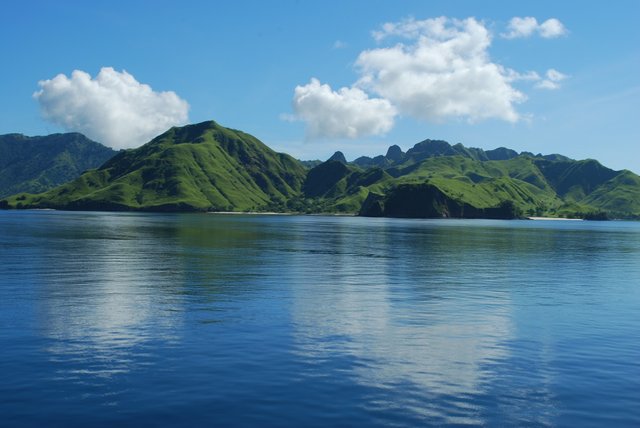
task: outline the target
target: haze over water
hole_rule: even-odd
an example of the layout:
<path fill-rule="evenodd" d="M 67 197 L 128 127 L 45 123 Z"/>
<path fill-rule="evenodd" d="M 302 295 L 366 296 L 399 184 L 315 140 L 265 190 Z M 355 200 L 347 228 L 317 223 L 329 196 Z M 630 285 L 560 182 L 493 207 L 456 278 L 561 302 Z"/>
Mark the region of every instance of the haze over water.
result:
<path fill-rule="evenodd" d="M 0 211 L 0 413 L 7 426 L 217 425 L 224 426 L 406 426 L 426 425 L 639 426 L 640 420 L 640 222 L 597 222 L 416 220 L 289 216 L 128 214 L 40 211 L 18 212 Z"/>

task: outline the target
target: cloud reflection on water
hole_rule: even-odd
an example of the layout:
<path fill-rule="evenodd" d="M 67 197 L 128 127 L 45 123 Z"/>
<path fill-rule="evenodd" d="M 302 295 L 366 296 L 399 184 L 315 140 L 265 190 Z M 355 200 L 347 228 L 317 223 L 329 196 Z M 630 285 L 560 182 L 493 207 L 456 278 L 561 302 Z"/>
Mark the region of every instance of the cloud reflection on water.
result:
<path fill-rule="evenodd" d="M 299 280 L 291 285 L 293 296 L 292 315 L 298 351 L 307 358 L 318 360 L 328 359 L 338 353 L 354 356 L 359 363 L 354 365 L 353 373 L 362 384 L 385 389 L 402 384 L 416 389 L 417 400 L 412 407 L 413 412 L 431 417 L 443 417 L 441 404 L 431 404 L 419 397 L 448 397 L 452 406 L 461 407 L 460 417 L 446 416 L 447 423 L 481 423 L 473 413 L 464 409 L 467 396 L 482 393 L 486 378 L 485 363 L 508 359 L 509 349 L 502 344 L 513 336 L 511 297 L 506 287 L 494 286 L 501 281 L 508 281 L 508 270 L 472 263 L 479 246 L 455 236 L 456 230 L 440 229 L 417 230 L 399 239 L 397 233 L 383 227 L 349 230 L 349 225 L 324 238 L 324 248 L 329 254 L 313 254 L 314 266 L 325 266 L 324 276 L 310 275 L 303 271 L 308 264 L 302 259 L 288 263 L 303 270 L 293 275 Z M 299 239 L 294 254 L 303 259 L 310 258 L 308 240 Z M 465 260 L 452 271 L 452 265 L 458 257 Z M 492 281 L 495 285 L 483 291 L 483 282 Z"/>
<path fill-rule="evenodd" d="M 40 292 L 46 294 L 38 301 L 42 304 L 40 316 L 43 335 L 51 339 L 46 350 L 54 356 L 59 355 L 66 361 L 76 360 L 78 364 L 67 367 L 71 373 L 104 377 L 130 371 L 132 362 L 140 363 L 145 343 L 152 341 L 170 342 L 176 339 L 175 333 L 181 322 L 180 300 L 173 295 L 183 282 L 180 269 L 171 269 L 166 251 L 172 244 L 172 237 L 146 236 L 138 218 L 133 220 L 125 216 L 102 216 L 96 219 L 95 228 L 55 230 L 48 232 L 56 246 L 49 254 L 46 248 L 40 256 L 55 269 L 40 273 L 39 280 L 43 282 Z M 51 263 L 52 256 L 59 259 Z"/>

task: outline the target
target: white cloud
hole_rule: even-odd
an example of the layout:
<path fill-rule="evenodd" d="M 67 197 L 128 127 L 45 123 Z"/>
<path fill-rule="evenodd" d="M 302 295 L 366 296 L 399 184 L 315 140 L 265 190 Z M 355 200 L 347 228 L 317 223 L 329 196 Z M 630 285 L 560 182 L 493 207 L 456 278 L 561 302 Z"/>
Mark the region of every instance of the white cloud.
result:
<path fill-rule="evenodd" d="M 506 77 L 508 82 L 517 81 L 537 81 L 541 79 L 540 75 L 534 71 L 529 71 L 524 73 L 520 73 L 514 70 L 510 69 L 506 69 Z"/>
<path fill-rule="evenodd" d="M 119 72 L 110 67 L 101 68 L 94 80 L 86 71 L 74 70 L 69 78 L 62 73 L 52 79 L 39 82 L 40 90 L 34 93 L 34 98 L 39 102 L 44 118 L 65 128 L 70 131 L 78 131 L 97 141 L 116 149 L 138 147 L 173 126 L 187 123 L 189 104 L 172 92 L 156 92 L 148 85 L 140 83 L 130 74 L 125 71 Z"/>
<path fill-rule="evenodd" d="M 502 37 L 509 39 L 531 37 L 534 33 L 538 33 L 542 38 L 555 38 L 567 34 L 567 30 L 564 26 L 558 19 L 554 18 L 549 19 L 540 24 L 535 17 L 513 17 L 508 24 L 508 32 L 501 34 Z"/>
<path fill-rule="evenodd" d="M 550 68 L 543 77 L 535 71 L 519 72 L 492 61 L 488 52 L 492 42 L 492 35 L 483 22 L 471 17 L 463 20 L 439 17 L 422 20 L 411 18 L 398 22 L 385 23 L 377 30 L 372 32 L 372 37 L 380 44 L 387 44 L 360 53 L 355 63 L 359 78 L 351 87 L 333 91 L 330 86 L 313 79 L 308 85 L 296 87 L 293 104 L 295 115 L 281 117 L 285 120 L 302 120 L 307 122 L 309 136 L 356 138 L 365 135 L 381 134 L 391 130 L 396 115 L 404 115 L 431 122 L 441 122 L 451 119 L 464 119 L 471 123 L 489 119 L 503 120 L 512 123 L 529 120 L 531 116 L 517 112 L 516 105 L 526 100 L 526 95 L 514 86 L 517 82 L 527 82 L 539 89 L 557 89 L 567 76 Z M 511 38 L 528 36 L 537 33 L 544 37 L 556 37 L 567 32 L 558 19 L 550 19 L 540 24 L 532 17 L 511 19 L 510 32 L 501 36 Z"/>
<path fill-rule="evenodd" d="M 387 99 L 371 98 L 361 89 L 344 87 L 334 92 L 329 85 L 321 83 L 313 77 L 307 85 L 296 87 L 294 92 L 293 107 L 297 118 L 306 122 L 308 136 L 314 138 L 320 137 L 337 138 L 356 138 L 368 135 L 377 135 L 384 134 L 392 128 L 397 111 Z"/>
<path fill-rule="evenodd" d="M 492 118 L 515 122 L 520 118 L 513 105 L 527 99 L 523 94 L 510 85 L 511 81 L 525 79 L 530 76 L 519 74 L 490 61 L 488 51 L 491 41 L 490 33 L 482 23 L 472 18 L 458 20 L 442 17 L 420 21 L 411 19 L 398 23 L 386 23 L 381 30 L 373 33 L 374 38 L 379 41 L 392 36 L 398 36 L 410 39 L 410 44 L 399 43 L 391 47 L 374 49 L 362 52 L 356 62 L 362 75 L 357 86 L 370 90 L 388 100 L 402 113 L 421 119 L 438 122 L 451 117 L 465 118 L 472 122 Z"/>
<path fill-rule="evenodd" d="M 558 20 L 554 18 L 544 21 L 539 27 L 539 32 L 542 37 L 547 38 L 552 38 L 559 37 L 566 34 L 567 31 L 563 24 Z"/>
<path fill-rule="evenodd" d="M 547 77 L 536 84 L 536 88 L 554 90 L 560 88 L 560 82 L 566 79 L 568 76 L 554 69 L 548 69 L 545 75 Z"/>
<path fill-rule="evenodd" d="M 529 37 L 537 30 L 538 26 L 537 19 L 533 17 L 526 17 L 522 18 L 518 17 L 515 17 L 510 20 L 508 27 L 509 33 L 503 34 L 503 37 L 510 38 Z"/>

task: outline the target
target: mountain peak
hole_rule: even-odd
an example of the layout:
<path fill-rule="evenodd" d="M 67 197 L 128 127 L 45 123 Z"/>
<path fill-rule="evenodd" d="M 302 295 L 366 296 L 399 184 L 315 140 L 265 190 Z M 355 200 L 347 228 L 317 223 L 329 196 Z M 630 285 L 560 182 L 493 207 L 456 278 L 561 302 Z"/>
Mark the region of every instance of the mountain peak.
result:
<path fill-rule="evenodd" d="M 337 161 L 342 163 L 346 165 L 347 161 L 344 155 L 341 151 L 337 151 L 327 160 L 330 161 Z"/>
<path fill-rule="evenodd" d="M 507 160 L 512 159 L 518 156 L 518 152 L 514 150 L 508 148 L 502 147 L 498 147 L 498 148 L 491 150 L 484 151 L 489 160 L 497 160 L 495 161 L 503 160 Z"/>
<path fill-rule="evenodd" d="M 265 209 L 269 206 L 277 206 L 300 192 L 306 173 L 302 165 L 288 155 L 276 153 L 253 136 L 237 130 L 226 128 L 213 121 L 208 121 L 181 127 L 174 127 L 143 146 L 121 152 L 97 169 L 90 170 L 59 188 L 36 196 L 36 206 L 54 208 L 81 209 L 180 211 L 209 210 L 240 210 Z"/>
<path fill-rule="evenodd" d="M 408 150 L 406 154 L 409 157 L 413 157 L 419 160 L 430 157 L 456 155 L 456 152 L 448 142 L 441 140 L 432 140 L 428 139 L 414 145 L 414 147 Z"/>
<path fill-rule="evenodd" d="M 397 145 L 393 145 L 389 147 L 385 156 L 388 159 L 396 162 L 402 160 L 403 156 L 404 158 L 404 153 L 401 148 Z"/>

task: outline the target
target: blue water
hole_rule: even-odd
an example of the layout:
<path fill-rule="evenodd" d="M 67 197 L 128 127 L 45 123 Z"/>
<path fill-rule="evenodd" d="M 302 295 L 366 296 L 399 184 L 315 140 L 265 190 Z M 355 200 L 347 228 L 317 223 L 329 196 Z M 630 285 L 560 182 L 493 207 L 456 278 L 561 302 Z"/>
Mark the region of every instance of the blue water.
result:
<path fill-rule="evenodd" d="M 604 222 L 417 220 L 300 216 L 116 214 L 43 211 L 0 212 L 0 426 L 413 426 L 436 425 L 540 426 L 640 426 L 640 222 Z"/>

